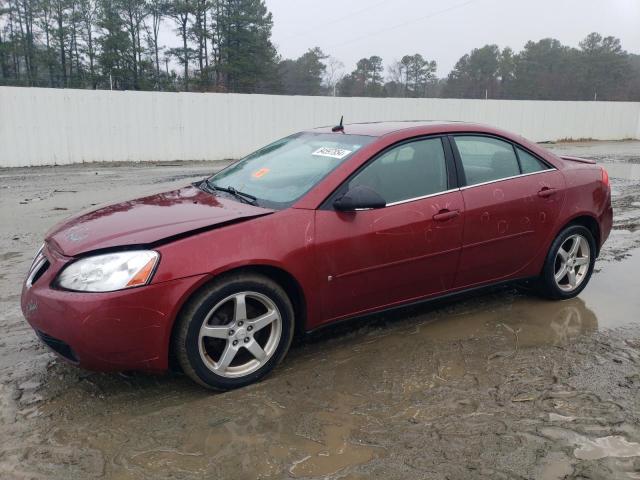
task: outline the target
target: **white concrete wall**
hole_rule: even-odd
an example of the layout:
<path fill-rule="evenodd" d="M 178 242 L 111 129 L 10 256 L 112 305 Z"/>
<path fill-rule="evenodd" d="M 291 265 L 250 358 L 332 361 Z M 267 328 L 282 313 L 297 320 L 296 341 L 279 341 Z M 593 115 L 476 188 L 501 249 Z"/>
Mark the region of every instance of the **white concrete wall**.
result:
<path fill-rule="evenodd" d="M 322 125 L 334 125 L 342 114 L 347 122 L 411 119 L 434 119 L 476 121 L 504 128 L 536 141 L 585 138 L 606 139 L 640 138 L 640 102 L 573 102 L 439 99 L 389 99 L 310 97 L 201 93 L 124 92 L 0 87 L 0 167 L 63 164 L 98 161 L 147 161 L 238 158 L 271 141 L 296 131 Z"/>

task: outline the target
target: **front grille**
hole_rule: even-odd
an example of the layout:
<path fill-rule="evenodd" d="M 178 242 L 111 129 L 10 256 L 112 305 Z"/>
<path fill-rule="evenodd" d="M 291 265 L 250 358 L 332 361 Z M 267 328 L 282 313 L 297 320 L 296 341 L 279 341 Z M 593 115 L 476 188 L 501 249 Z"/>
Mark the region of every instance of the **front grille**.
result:
<path fill-rule="evenodd" d="M 27 288 L 29 288 L 46 272 L 50 265 L 50 263 L 46 257 L 40 252 L 35 259 L 29 272 L 26 282 Z"/>
<path fill-rule="evenodd" d="M 61 340 L 55 338 L 43 332 L 38 330 L 36 332 L 41 341 L 54 351 L 63 357 L 70 361 L 74 363 L 78 363 L 78 360 L 75 354 L 69 345 Z"/>
<path fill-rule="evenodd" d="M 46 260 L 45 261 L 39 269 L 33 273 L 31 280 L 31 284 L 33 284 L 46 272 L 50 265 L 50 261 Z"/>

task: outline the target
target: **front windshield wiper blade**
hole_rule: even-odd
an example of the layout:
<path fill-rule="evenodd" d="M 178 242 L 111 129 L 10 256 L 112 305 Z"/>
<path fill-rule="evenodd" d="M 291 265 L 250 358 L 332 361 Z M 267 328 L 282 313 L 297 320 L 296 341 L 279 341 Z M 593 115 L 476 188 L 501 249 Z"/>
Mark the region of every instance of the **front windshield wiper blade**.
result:
<path fill-rule="evenodd" d="M 203 180 L 192 183 L 192 185 L 208 193 L 215 193 L 215 189 L 211 187 L 209 183 L 207 178 L 203 179 Z"/>
<path fill-rule="evenodd" d="M 216 185 L 208 181 L 205 182 L 207 186 L 215 191 L 221 191 L 230 194 L 246 203 L 253 205 L 258 205 L 257 199 L 258 198 L 245 192 L 239 191 L 234 188 L 230 186 L 226 187 L 221 187 Z"/>

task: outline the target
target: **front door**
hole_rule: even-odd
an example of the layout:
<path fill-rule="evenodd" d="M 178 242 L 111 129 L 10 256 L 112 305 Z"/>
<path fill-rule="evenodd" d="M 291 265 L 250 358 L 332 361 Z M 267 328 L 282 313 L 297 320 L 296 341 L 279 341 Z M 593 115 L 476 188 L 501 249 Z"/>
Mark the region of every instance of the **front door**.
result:
<path fill-rule="evenodd" d="M 380 209 L 349 212 L 339 212 L 330 207 L 316 211 L 316 265 L 322 292 L 324 317 L 327 321 L 423 297 L 447 290 L 452 287 L 461 246 L 464 216 L 462 195 L 457 188 L 451 189 L 443 140 L 438 137 L 417 140 L 392 147 L 376 157 L 342 186 L 343 191 L 358 185 L 366 185 L 374 189 L 385 199 L 387 206 Z"/>

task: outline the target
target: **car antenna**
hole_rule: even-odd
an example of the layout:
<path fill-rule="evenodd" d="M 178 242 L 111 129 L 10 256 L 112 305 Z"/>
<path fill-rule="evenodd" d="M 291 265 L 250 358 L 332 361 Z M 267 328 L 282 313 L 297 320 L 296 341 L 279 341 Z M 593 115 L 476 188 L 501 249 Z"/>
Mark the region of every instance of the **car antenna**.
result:
<path fill-rule="evenodd" d="M 339 125 L 332 127 L 332 132 L 344 132 L 343 120 L 344 116 L 341 116 L 340 122 Z"/>

